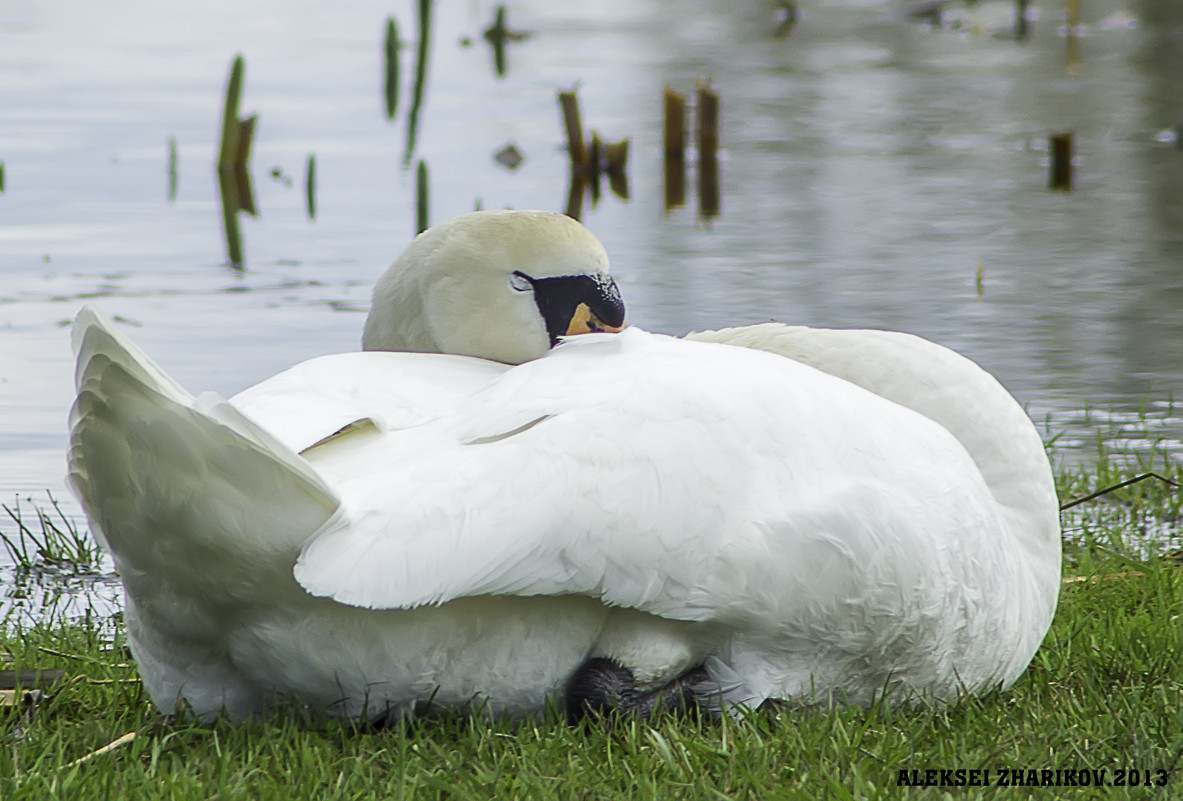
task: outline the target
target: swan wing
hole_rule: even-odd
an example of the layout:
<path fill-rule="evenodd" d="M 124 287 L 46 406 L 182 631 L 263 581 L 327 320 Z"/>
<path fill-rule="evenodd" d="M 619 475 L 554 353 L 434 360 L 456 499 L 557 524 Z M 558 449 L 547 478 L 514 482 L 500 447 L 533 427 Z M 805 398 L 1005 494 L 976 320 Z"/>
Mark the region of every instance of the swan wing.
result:
<path fill-rule="evenodd" d="M 301 452 L 364 420 L 380 432 L 409 428 L 453 411 L 458 401 L 509 368 L 503 364 L 470 357 L 436 354 L 365 351 L 328 355 L 305 361 L 232 397 L 230 403 L 294 451 Z"/>
<path fill-rule="evenodd" d="M 681 620 L 770 620 L 786 618 L 786 609 L 833 609 L 875 592 L 904 593 L 903 585 L 918 588 L 922 603 L 942 604 L 947 575 L 969 546 L 957 532 L 996 536 L 999 524 L 987 489 L 964 449 L 945 429 L 910 410 L 805 365 L 756 351 L 673 339 L 630 329 L 619 335 L 578 337 L 542 359 L 511 369 L 459 407 L 456 414 L 386 440 L 365 440 L 319 457 L 328 473 L 347 477 L 339 485 L 350 522 L 326 527 L 303 548 L 295 577 L 310 593 L 369 608 L 413 608 L 466 596 L 587 594 L 604 602 Z"/>
<path fill-rule="evenodd" d="M 290 567 L 301 545 L 338 512 L 339 497 L 302 458 L 213 392 L 195 397 L 185 391 L 91 307 L 85 307 L 75 320 L 73 337 L 77 358 L 77 397 L 70 416 L 69 481 L 91 519 L 93 530 L 114 557 L 128 587 L 145 590 L 139 597 L 151 599 L 154 614 L 185 616 L 182 600 L 265 597 L 279 586 L 291 586 Z"/>
<path fill-rule="evenodd" d="M 949 431 L 966 449 L 1012 529 L 1024 533 L 1013 542 L 1037 572 L 1058 580 L 1041 584 L 1042 607 L 1054 612 L 1058 593 L 1061 549 L 1059 506 L 1054 478 L 1041 437 L 1023 408 L 995 377 L 962 354 L 920 337 L 902 332 L 858 329 L 829 329 L 768 323 L 687 334 L 689 340 L 734 345 L 773 353 L 819 369 L 923 415 Z"/>

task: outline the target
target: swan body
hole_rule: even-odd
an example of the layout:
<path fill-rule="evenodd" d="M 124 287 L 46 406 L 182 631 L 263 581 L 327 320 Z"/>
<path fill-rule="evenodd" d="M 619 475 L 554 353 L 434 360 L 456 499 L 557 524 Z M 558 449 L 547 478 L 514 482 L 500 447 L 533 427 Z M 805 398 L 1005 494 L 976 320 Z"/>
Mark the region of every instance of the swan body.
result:
<path fill-rule="evenodd" d="M 923 415 L 799 362 L 759 351 L 666 338 L 637 331 L 577 338 L 528 365 L 493 370 L 463 357 L 386 353 L 354 354 L 405 374 L 450 363 L 474 388 L 432 419 L 402 430 L 360 427 L 309 447 L 301 458 L 226 400 L 185 394 L 86 311 L 79 321 L 83 382 L 75 415 L 74 482 L 118 563 L 127 590 L 129 632 L 147 687 L 162 707 L 183 698 L 200 714 L 254 712 L 284 694 L 345 715 L 410 710 L 428 699 L 448 708 L 487 703 L 490 712 L 537 713 L 588 656 L 609 655 L 657 683 L 705 660 L 722 700 L 751 703 L 770 697 L 843 698 L 866 704 L 883 690 L 951 699 L 961 692 L 1012 682 L 1027 665 L 1050 620 L 1048 559 L 1028 558 L 967 450 L 947 429 Z M 92 470 L 119 459 L 121 469 Z"/>
<path fill-rule="evenodd" d="M 461 219 L 413 245 L 378 285 L 365 343 L 369 351 L 313 359 L 232 398 L 189 394 L 91 308 L 75 322 L 78 398 L 71 414 L 70 480 L 125 582 L 129 639 L 149 693 L 163 710 L 185 702 L 200 716 L 253 714 L 285 695 L 338 715 L 411 714 L 426 704 L 519 716 L 539 713 L 587 659 L 605 656 L 629 668 L 641 686 L 659 686 L 701 664 L 711 679 L 696 690 L 711 708 L 792 697 L 804 700 L 945 699 L 1015 681 L 1049 627 L 1059 584 L 1059 525 L 1050 470 L 1032 423 L 996 380 L 961 356 L 914 336 L 769 325 L 702 333 L 680 340 L 634 330 L 574 337 L 551 349 L 572 308 L 571 286 L 588 293 L 592 330 L 616 328 L 602 249 L 570 221 L 502 212 Z M 496 346 L 500 359 L 391 349 L 441 350 L 440 339 L 411 341 L 404 317 L 426 313 L 422 286 L 435 287 L 437 309 L 480 305 L 481 315 L 453 313 L 446 327 L 525 332 L 519 342 Z M 462 265 L 482 270 L 483 292 L 447 296 L 446 286 L 466 286 Z M 501 250 L 474 246 L 493 231 L 510 243 Z M 449 275 L 451 281 L 413 280 L 416 271 Z M 392 302 L 403 303 L 400 321 L 382 320 Z M 548 292 L 567 299 L 558 304 L 531 298 Z"/>

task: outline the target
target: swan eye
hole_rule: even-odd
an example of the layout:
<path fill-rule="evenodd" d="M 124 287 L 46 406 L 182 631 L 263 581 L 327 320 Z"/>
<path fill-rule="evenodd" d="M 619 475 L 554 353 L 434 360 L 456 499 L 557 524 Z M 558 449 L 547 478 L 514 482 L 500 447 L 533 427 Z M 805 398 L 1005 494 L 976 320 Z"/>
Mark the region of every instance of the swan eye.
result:
<path fill-rule="evenodd" d="M 533 288 L 533 279 L 519 271 L 514 271 L 511 275 L 509 281 L 511 287 L 515 290 L 520 292 L 531 291 Z"/>

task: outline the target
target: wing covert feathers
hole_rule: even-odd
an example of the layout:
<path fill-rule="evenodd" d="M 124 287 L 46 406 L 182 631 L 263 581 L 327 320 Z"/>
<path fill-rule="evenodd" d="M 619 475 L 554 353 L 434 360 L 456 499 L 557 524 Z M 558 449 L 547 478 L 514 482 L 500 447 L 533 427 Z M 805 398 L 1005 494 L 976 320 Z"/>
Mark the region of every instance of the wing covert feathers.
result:
<path fill-rule="evenodd" d="M 78 397 L 71 411 L 70 482 L 122 571 L 142 571 L 192 584 L 203 572 L 233 589 L 255 587 L 279 566 L 275 556 L 290 551 L 289 570 L 298 548 L 332 516 L 340 504 L 333 490 L 298 456 L 219 397 L 209 392 L 196 398 L 186 392 L 94 310 L 86 306 L 76 320 L 73 339 L 78 359 L 76 378 Z"/>

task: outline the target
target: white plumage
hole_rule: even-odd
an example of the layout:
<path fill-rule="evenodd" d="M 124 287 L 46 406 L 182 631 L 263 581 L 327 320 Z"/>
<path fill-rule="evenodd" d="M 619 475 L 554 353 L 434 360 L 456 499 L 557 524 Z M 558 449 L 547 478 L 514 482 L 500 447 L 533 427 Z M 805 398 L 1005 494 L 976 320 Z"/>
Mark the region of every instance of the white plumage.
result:
<path fill-rule="evenodd" d="M 1038 436 L 1018 405 L 988 374 L 946 349 L 908 335 L 763 326 L 694 335 L 724 343 L 678 340 L 633 329 L 570 339 L 541 358 L 513 367 L 461 356 L 368 352 L 313 359 L 228 401 L 185 393 L 95 313 L 84 309 L 76 324 L 79 396 L 72 415 L 71 480 L 114 556 L 127 589 L 128 632 L 147 687 L 160 707 L 184 699 L 200 714 L 248 715 L 286 693 L 334 713 L 409 712 L 425 701 L 452 708 L 482 705 L 494 713 L 537 714 L 585 659 L 608 655 L 632 670 L 642 685 L 658 686 L 705 662 L 723 701 L 752 704 L 770 697 L 873 699 L 881 691 L 945 699 L 1016 680 L 1051 624 L 1059 582 L 1059 530 L 1054 487 Z M 576 237 L 555 251 L 547 225 L 517 227 L 503 253 L 580 251 L 588 245 Z"/>

